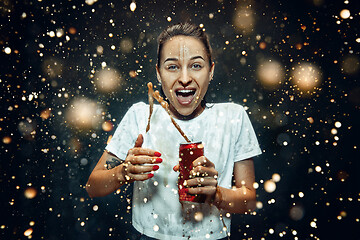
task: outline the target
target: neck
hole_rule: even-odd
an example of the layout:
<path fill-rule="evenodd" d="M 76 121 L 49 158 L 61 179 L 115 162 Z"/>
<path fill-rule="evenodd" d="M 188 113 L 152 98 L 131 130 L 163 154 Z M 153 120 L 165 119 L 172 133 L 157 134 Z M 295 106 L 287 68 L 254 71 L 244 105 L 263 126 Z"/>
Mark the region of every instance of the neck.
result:
<path fill-rule="evenodd" d="M 206 107 L 201 104 L 199 104 L 199 106 L 189 115 L 185 116 L 178 113 L 176 109 L 171 105 L 169 107 L 170 112 L 173 117 L 180 120 L 189 120 L 195 118 L 201 114 L 204 110 L 205 108 Z"/>

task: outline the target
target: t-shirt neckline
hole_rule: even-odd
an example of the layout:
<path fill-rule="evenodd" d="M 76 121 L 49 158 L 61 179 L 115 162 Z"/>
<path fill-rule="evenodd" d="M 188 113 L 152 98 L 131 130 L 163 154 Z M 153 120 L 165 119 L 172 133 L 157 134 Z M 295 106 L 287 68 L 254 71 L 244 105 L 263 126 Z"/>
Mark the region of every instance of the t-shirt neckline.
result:
<path fill-rule="evenodd" d="M 184 120 L 175 118 L 173 119 L 177 122 L 186 123 L 184 124 L 188 123 L 192 123 L 190 122 L 201 120 L 203 118 L 204 118 L 205 115 L 207 115 L 208 109 L 208 107 L 205 107 L 203 111 L 197 116 L 191 119 L 187 120 Z"/>

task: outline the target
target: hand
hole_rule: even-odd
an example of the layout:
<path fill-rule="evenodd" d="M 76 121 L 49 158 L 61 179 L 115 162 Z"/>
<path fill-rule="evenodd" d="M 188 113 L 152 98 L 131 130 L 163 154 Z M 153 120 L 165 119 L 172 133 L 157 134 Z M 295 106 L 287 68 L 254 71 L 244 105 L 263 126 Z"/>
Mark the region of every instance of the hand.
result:
<path fill-rule="evenodd" d="M 207 195 L 205 202 L 211 202 L 214 200 L 218 183 L 217 179 L 218 173 L 216 169 L 214 164 L 204 156 L 202 156 L 193 161 L 193 168 L 190 172 L 190 179 L 185 181 L 184 185 L 188 187 L 188 194 L 202 194 Z M 174 167 L 175 171 L 179 169 L 178 165 Z"/>
<path fill-rule="evenodd" d="M 134 148 L 130 149 L 124 162 L 122 167 L 121 174 L 126 182 L 130 183 L 136 181 L 143 181 L 151 178 L 155 175 L 149 172 L 158 170 L 159 168 L 157 164 L 162 162 L 162 159 L 160 158 L 161 154 L 151 149 L 142 148 L 143 138 L 142 134 L 139 134 L 135 144 Z"/>

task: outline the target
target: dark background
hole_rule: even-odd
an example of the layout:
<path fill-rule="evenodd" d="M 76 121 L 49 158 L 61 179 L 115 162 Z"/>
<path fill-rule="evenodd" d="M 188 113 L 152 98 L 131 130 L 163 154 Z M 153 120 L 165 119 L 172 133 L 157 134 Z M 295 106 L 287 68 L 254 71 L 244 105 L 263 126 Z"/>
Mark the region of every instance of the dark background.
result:
<path fill-rule="evenodd" d="M 360 239 L 360 212 L 355 210 L 360 201 L 359 180 L 359 116 L 360 94 L 359 80 L 360 10 L 357 1 L 304 0 L 296 1 L 154 1 L 136 1 L 136 11 L 130 11 L 130 1 L 97 1 L 91 5 L 83 1 L 25 1 L 5 0 L 0 2 L 1 31 L 0 46 L 1 67 L 0 72 L 1 99 L 0 130 L 0 174 L 1 198 L 0 239 L 135 239 L 135 234 L 131 226 L 131 186 L 107 197 L 90 199 L 84 188 L 88 177 L 103 151 L 108 138 L 115 129 L 102 127 L 103 122 L 108 121 L 116 126 L 128 108 L 135 102 L 147 100 L 146 82 L 152 81 L 155 85 L 156 37 L 165 26 L 182 21 L 190 21 L 203 25 L 211 40 L 216 65 L 214 78 L 209 87 L 208 102 L 232 101 L 246 106 L 264 153 L 255 159 L 258 205 L 255 216 L 234 215 L 231 232 L 233 239 Z M 322 83 L 310 94 L 302 94 L 292 82 L 292 69 L 306 62 L 318 67 Z M 76 98 L 83 97 L 101 106 L 101 110 L 95 113 L 99 120 L 87 128 L 66 117 Z M 276 60 L 283 68 L 282 83 L 272 89 L 266 88 L 259 79 L 257 69 L 264 59 Z M 103 62 L 120 73 L 122 77 L 115 91 L 105 93 L 97 90 L 92 74 L 101 70 Z M 245 6 L 255 22 L 244 32 L 235 24 L 234 17 Z M 277 173 L 281 178 L 274 192 L 266 191 L 263 184 Z M 339 15 L 342 9 L 349 9 L 352 17 L 344 19 Z M 121 42 L 125 39 L 132 44 L 131 49 L 121 48 Z M 60 34 L 52 38 L 51 31 Z"/>

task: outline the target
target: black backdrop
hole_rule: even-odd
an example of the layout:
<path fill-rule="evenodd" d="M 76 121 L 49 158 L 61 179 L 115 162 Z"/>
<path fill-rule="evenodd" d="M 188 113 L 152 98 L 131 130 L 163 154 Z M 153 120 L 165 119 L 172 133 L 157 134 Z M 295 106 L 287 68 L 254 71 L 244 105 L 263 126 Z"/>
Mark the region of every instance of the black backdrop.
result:
<path fill-rule="evenodd" d="M 255 159 L 258 205 L 255 215 L 234 215 L 231 232 L 232 239 L 359 239 L 360 214 L 354 210 L 360 199 L 358 174 L 359 166 L 359 106 L 360 102 L 359 73 L 359 8 L 355 0 L 343 1 L 318 0 L 284 1 L 154 1 L 136 1 L 136 9 L 131 12 L 130 1 L 23 1 L 7 0 L 0 3 L 1 26 L 0 30 L 1 66 L 0 77 L 1 95 L 0 136 L 1 140 L 0 171 L 1 202 L 0 239 L 135 239 L 135 234 L 131 226 L 131 186 L 104 198 L 89 199 L 83 186 L 103 151 L 108 138 L 114 131 L 111 124 L 115 126 L 129 107 L 137 101 L 147 101 L 146 83 L 151 80 L 155 85 L 156 38 L 160 31 L 169 24 L 185 21 L 201 24 L 209 35 L 214 51 L 215 75 L 209 89 L 208 102 L 232 101 L 246 106 L 264 153 Z M 310 94 L 302 94 L 293 83 L 293 70 L 305 63 L 311 64 L 319 74 L 319 86 Z M 283 74 L 279 78 L 281 84 L 273 84 L 272 89 L 265 87 L 259 75 L 259 66 L 269 59 L 278 63 Z M 101 92 L 96 84 L 96 73 L 109 67 L 122 76 L 111 92 Z M 92 112 L 86 115 L 75 107 L 75 115 L 68 116 L 80 97 Z M 87 125 L 76 120 L 77 115 L 95 116 L 96 121 Z M 277 190 L 271 192 L 263 184 L 272 178 Z M 340 16 L 342 9 L 350 9 L 350 17 Z M 237 15 L 242 16 L 240 24 L 235 21 Z M 243 29 L 250 17 L 252 23 Z"/>

